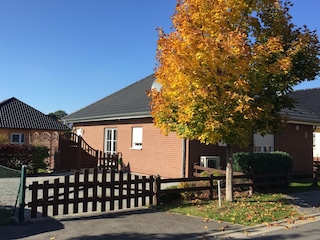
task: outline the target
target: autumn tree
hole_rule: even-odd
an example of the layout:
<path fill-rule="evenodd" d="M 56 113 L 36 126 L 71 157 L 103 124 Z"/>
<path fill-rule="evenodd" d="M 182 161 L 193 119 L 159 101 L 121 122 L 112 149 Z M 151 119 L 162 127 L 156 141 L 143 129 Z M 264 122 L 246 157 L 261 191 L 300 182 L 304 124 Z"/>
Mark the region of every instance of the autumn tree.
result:
<path fill-rule="evenodd" d="M 160 28 L 157 52 L 157 66 L 155 71 L 156 81 L 163 86 L 160 91 L 152 91 L 152 114 L 156 126 L 160 128 L 164 133 L 174 132 L 181 137 L 200 141 L 207 144 L 213 144 L 221 141 L 227 144 L 226 187 L 226 197 L 227 201 L 233 201 L 233 188 L 232 145 L 243 147 L 248 146 L 252 141 L 252 134 L 258 132 L 262 134 L 275 133 L 285 125 L 285 119 L 280 113 L 281 109 L 293 107 L 293 102 L 287 95 L 295 85 L 305 80 L 314 80 L 319 73 L 320 66 L 319 59 L 319 43 L 315 32 L 309 30 L 306 26 L 299 28 L 292 23 L 289 9 L 292 5 L 289 1 L 273 0 L 178 0 L 175 11 L 172 17 L 173 31 L 167 34 Z"/>

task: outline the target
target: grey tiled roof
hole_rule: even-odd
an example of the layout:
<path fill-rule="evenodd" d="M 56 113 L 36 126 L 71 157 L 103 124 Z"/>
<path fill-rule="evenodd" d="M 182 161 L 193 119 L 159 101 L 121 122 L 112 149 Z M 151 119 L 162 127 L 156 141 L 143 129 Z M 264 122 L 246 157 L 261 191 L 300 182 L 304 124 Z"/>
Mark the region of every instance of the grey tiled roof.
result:
<path fill-rule="evenodd" d="M 0 103 L 0 128 L 26 129 L 52 130 L 68 130 L 69 128 L 63 124 L 44 114 L 30 106 L 17 99 L 13 97 Z"/>
<path fill-rule="evenodd" d="M 320 116 L 320 88 L 311 88 L 313 89 L 308 89 L 295 91 L 289 94 L 289 96 L 296 100 L 296 104 L 297 106 L 306 110 L 318 116 Z"/>
<path fill-rule="evenodd" d="M 96 121 L 110 119 L 134 118 L 135 117 L 151 117 L 150 110 L 149 99 L 147 93 L 151 88 L 152 84 L 155 79 L 154 75 L 151 75 L 122 89 L 92 104 L 62 118 L 68 122 Z"/>
<path fill-rule="evenodd" d="M 293 121 L 307 123 L 315 124 L 320 125 L 320 117 L 317 115 L 311 112 L 306 110 L 299 107 L 295 107 L 294 109 L 285 109 L 281 110 L 281 114 L 289 117 L 289 121 Z"/>
<path fill-rule="evenodd" d="M 95 121 L 117 119 L 128 118 L 151 117 L 150 110 L 149 99 L 146 92 L 149 91 L 155 79 L 154 75 L 151 75 L 135 83 L 98 101 L 63 118 L 68 122 L 76 122 Z M 320 103 L 318 106 L 318 112 L 309 109 L 302 105 L 290 110 L 286 109 L 282 110 L 281 114 L 288 116 L 291 121 L 295 121 L 313 124 L 313 123 L 320 124 L 320 116 L 316 113 L 320 113 Z M 306 100 L 306 102 L 310 101 L 308 105 L 316 105 L 313 99 L 309 99 L 305 96 L 310 93 L 306 91 L 299 95 L 299 99 Z M 320 89 L 318 89 L 319 93 L 314 95 L 318 97 L 317 103 L 320 98 Z M 298 92 L 294 92 L 295 95 Z"/>

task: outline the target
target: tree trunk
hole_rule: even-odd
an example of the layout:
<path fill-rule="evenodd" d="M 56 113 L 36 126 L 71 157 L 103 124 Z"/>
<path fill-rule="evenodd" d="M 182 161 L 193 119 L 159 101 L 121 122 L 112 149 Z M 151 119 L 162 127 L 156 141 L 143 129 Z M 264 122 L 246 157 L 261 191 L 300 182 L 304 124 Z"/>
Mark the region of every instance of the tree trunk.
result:
<path fill-rule="evenodd" d="M 233 159 L 232 146 L 228 144 L 227 145 L 227 151 L 226 156 L 227 160 L 226 169 L 226 201 L 232 202 L 234 201 L 233 188 Z"/>

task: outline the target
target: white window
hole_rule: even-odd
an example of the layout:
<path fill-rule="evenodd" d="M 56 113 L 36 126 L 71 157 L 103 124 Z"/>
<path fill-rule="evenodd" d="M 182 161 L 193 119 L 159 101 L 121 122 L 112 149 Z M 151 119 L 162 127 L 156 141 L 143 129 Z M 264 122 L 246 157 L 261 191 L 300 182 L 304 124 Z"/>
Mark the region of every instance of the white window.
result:
<path fill-rule="evenodd" d="M 12 133 L 11 136 L 11 143 L 19 144 L 23 144 L 25 142 L 25 138 L 24 134 L 20 133 Z"/>
<path fill-rule="evenodd" d="M 104 148 L 104 152 L 109 154 L 113 154 L 117 153 L 117 129 L 115 128 L 105 128 L 105 135 Z"/>
<path fill-rule="evenodd" d="M 264 136 L 263 136 L 259 134 L 254 134 L 254 152 L 262 152 L 266 153 L 273 152 L 274 150 L 274 135 L 272 134 L 268 134 Z"/>
<path fill-rule="evenodd" d="M 140 149 L 141 151 L 142 147 L 142 143 L 143 129 L 142 127 L 141 127 L 133 127 L 132 130 L 132 144 L 131 148 L 134 149 Z"/>

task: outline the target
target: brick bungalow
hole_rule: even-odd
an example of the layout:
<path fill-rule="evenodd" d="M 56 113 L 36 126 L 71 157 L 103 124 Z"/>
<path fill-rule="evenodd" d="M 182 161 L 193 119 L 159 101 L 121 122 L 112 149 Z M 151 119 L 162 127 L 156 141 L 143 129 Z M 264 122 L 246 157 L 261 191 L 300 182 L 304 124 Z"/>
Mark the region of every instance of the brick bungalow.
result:
<path fill-rule="evenodd" d="M 194 162 L 199 164 L 202 156 L 211 156 L 203 159 L 202 163 L 206 164 L 206 159 L 212 159 L 218 168 L 224 168 L 226 163 L 226 147 L 221 144 L 209 145 L 202 144 L 198 141 L 178 138 L 173 132 L 166 136 L 161 134 L 159 129 L 155 128 L 151 117 L 149 101 L 147 94 L 156 78 L 152 75 L 145 78 L 63 118 L 68 123 L 72 123 L 74 132 L 82 136 L 85 141 L 94 148 L 109 153 L 121 153 L 124 164 L 129 165 L 132 172 L 150 175 L 158 175 L 171 178 L 184 176 L 188 177 L 192 176 Z M 294 159 L 294 170 L 308 172 L 312 171 L 312 157 L 313 131 L 315 126 L 320 124 L 320 119 L 313 114 L 301 108 L 283 111 L 289 118 L 288 126 L 282 134 L 262 136 L 255 135 L 255 144 L 254 148 L 256 152 L 285 151 L 292 155 Z"/>
<path fill-rule="evenodd" d="M 54 166 L 54 155 L 58 150 L 59 134 L 66 132 L 69 128 L 51 117 L 46 115 L 32 107 L 13 97 L 11 98 L 0 102 L 0 135 L 4 142 L 16 144 L 33 144 L 38 143 L 47 146 L 50 150 L 49 166 L 52 170 Z"/>
<path fill-rule="evenodd" d="M 296 102 L 298 107 L 305 109 L 312 113 L 320 118 L 320 88 L 312 88 L 310 89 L 300 90 L 290 93 L 290 95 Z M 313 137 L 313 156 L 314 160 L 319 161 L 320 161 L 320 126 L 316 126 L 314 130 Z"/>

